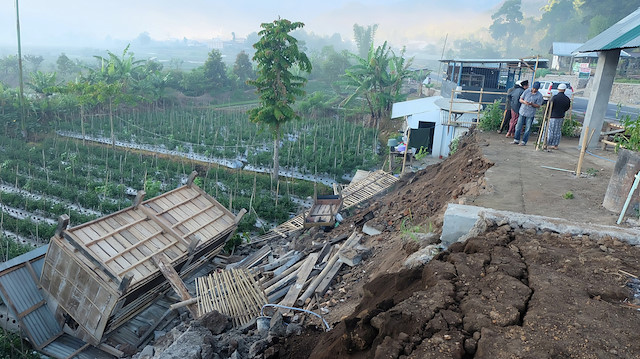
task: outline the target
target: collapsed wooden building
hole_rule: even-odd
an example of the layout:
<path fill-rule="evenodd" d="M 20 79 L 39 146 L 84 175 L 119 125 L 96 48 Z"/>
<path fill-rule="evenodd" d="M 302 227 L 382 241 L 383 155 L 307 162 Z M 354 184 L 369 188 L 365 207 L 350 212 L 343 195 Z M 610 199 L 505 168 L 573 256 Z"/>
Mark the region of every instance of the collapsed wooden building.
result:
<path fill-rule="evenodd" d="M 182 299 L 189 295 L 181 280 L 203 265 L 219 253 L 235 230 L 244 210 L 236 216 L 192 182 L 196 173 L 192 173 L 186 185 L 143 202 L 144 192 L 140 191 L 133 206 L 87 223 L 67 229 L 68 218 L 62 218 L 55 236 L 51 240 L 44 262 L 40 283 L 43 289 L 55 304 L 55 317 L 73 331 L 72 335 L 92 345 L 99 345 L 113 332 L 152 303 L 154 299 L 172 287 Z"/>

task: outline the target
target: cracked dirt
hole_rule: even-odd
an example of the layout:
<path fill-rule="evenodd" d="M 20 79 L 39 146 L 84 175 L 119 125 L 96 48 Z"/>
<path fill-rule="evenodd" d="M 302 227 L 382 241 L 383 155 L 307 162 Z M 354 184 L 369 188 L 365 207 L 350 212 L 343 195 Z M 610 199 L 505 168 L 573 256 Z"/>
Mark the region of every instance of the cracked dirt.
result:
<path fill-rule="evenodd" d="M 619 273 L 619 269 L 636 273 L 640 270 L 639 249 L 612 238 L 596 240 L 585 237 L 576 238 L 549 233 L 538 234 L 534 231 L 494 225 L 491 231 L 462 243 L 455 244 L 421 268 L 380 276 L 364 286 L 364 297 L 352 315 L 343 320 L 329 333 L 317 335 L 317 346 L 309 345 L 310 337 L 293 337 L 282 350 L 298 357 L 324 358 L 635 358 L 640 351 L 640 342 L 634 339 L 640 328 L 640 314 L 623 303 L 632 295 L 625 284 L 629 278 Z M 308 351 L 303 353 L 296 340 L 304 340 Z"/>

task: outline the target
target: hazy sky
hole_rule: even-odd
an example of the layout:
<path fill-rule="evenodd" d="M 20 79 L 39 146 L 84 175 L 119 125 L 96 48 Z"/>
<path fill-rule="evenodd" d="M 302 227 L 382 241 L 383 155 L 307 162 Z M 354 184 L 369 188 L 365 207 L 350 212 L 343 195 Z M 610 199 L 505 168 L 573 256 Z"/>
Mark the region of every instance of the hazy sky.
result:
<path fill-rule="evenodd" d="M 305 30 L 316 34 L 329 35 L 338 32 L 345 38 L 351 39 L 354 22 L 362 25 L 379 24 L 376 40 L 387 40 L 394 45 L 420 45 L 439 42 L 448 32 L 450 38 L 476 32 L 481 28 L 487 28 L 491 22 L 490 16 L 505 0 L 319 0 L 315 1 L 299 0 L 238 0 L 234 1 L 204 0 L 187 0 L 183 1 L 167 0 L 113 0 L 101 2 L 86 0 L 19 0 L 21 33 L 23 46 L 45 45 L 96 45 L 107 38 L 129 40 L 146 31 L 154 40 L 183 39 L 208 40 L 214 38 L 230 39 L 233 31 L 239 38 L 258 30 L 260 23 L 272 21 L 278 17 L 305 23 Z M 16 45 L 15 0 L 0 2 L 0 45 Z M 535 12 L 547 0 L 523 0 L 524 15 L 537 15 L 526 12 L 528 8 Z"/>

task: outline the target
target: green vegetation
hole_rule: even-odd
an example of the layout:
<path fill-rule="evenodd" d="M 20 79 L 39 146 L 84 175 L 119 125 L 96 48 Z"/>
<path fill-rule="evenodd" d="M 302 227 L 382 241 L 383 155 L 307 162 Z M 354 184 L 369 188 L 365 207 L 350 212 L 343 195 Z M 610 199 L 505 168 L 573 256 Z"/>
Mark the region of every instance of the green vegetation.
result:
<path fill-rule="evenodd" d="M 406 60 L 404 56 L 405 51 L 403 47 L 399 56 L 392 51 L 386 41 L 378 48 L 371 47 L 366 57 L 351 56 L 357 63 L 346 69 L 344 84 L 350 93 L 340 104 L 344 106 L 353 105 L 366 107 L 369 111 L 372 126 L 378 128 L 381 120 L 389 117 L 393 102 L 405 101 L 406 96 L 400 92 L 403 81 L 411 76 L 409 69 L 412 63 L 412 59 Z"/>
<path fill-rule="evenodd" d="M 478 125 L 479 128 L 485 131 L 494 131 L 500 128 L 501 123 L 503 118 L 504 111 L 501 107 L 501 100 L 496 100 L 495 102 L 486 106 L 481 113 Z"/>
<path fill-rule="evenodd" d="M 0 352 L 4 358 L 27 359 L 41 359 L 40 355 L 32 349 L 30 344 L 22 339 L 18 334 L 10 332 L 0 328 Z"/>
<path fill-rule="evenodd" d="M 275 181 L 279 175 L 279 154 L 281 130 L 282 125 L 301 116 L 294 111 L 293 106 L 297 98 L 305 95 L 304 86 L 308 80 L 297 73 L 304 72 L 311 73 L 312 66 L 306 54 L 299 49 L 297 39 L 288 33 L 304 26 L 302 22 L 294 22 L 284 19 L 279 19 L 269 23 L 261 23 L 260 39 L 254 46 L 256 52 L 253 59 L 257 62 L 257 80 L 250 80 L 249 84 L 255 86 L 259 97 L 259 106 L 248 111 L 249 118 L 252 122 L 268 126 L 274 137 L 272 177 Z"/>
<path fill-rule="evenodd" d="M 377 48 L 371 46 L 377 25 L 363 28 L 359 38 L 366 55 L 363 59 L 342 49 L 340 39 L 322 42 L 301 30 L 302 23 L 278 20 L 263 26 L 263 32 L 249 36 L 256 49 L 252 62 L 253 50 L 239 49 L 232 65 L 223 60 L 235 58 L 216 50 L 208 52 L 201 66 L 187 65 L 186 59 L 174 58 L 164 65 L 155 59 L 137 59 L 129 48 L 96 56 L 72 59 L 63 53 L 52 61 L 37 55 L 25 55 L 27 84 L 24 108 L 20 107 L 17 85 L 17 56 L 10 55 L 0 59 L 0 120 L 4 125 L 0 130 L 0 203 L 3 207 L 0 229 L 14 233 L 27 243 L 45 244 L 55 232 L 55 219 L 62 214 L 68 214 L 74 226 L 130 206 L 135 192 L 143 188 L 149 198 L 181 185 L 192 170 L 198 171 L 196 183 L 233 212 L 245 207 L 248 211 L 239 225 L 239 234 L 260 232 L 264 223 L 271 225 L 283 222 L 299 211 L 299 201 L 314 194 L 313 182 L 262 174 L 281 166 L 309 180 L 319 177 L 338 180 L 360 169 L 372 170 L 380 166 L 382 148 L 376 127 L 388 118 L 391 104 L 406 97 L 401 91 L 403 82 L 413 75 L 408 69 L 411 61 L 404 58 L 404 49 L 396 55 L 386 43 Z M 216 163 L 237 161 L 262 173 L 228 169 Z M 5 259 L 29 248 L 5 246 Z M 309 59 L 305 53 L 313 45 Z M 257 96 L 249 84 L 258 88 Z"/>
<path fill-rule="evenodd" d="M 640 151 L 640 116 L 634 120 L 629 116 L 624 116 L 620 121 L 625 128 L 625 132 L 615 135 L 614 139 L 618 146 L 632 151 Z"/>
<path fill-rule="evenodd" d="M 414 156 L 415 159 L 417 160 L 421 160 L 426 157 L 429 153 L 426 147 L 421 147 L 420 148 Z"/>
<path fill-rule="evenodd" d="M 587 170 L 586 168 L 586 173 L 591 176 L 596 176 L 599 172 L 600 171 L 594 168 L 588 168 Z"/>
<path fill-rule="evenodd" d="M 455 137 L 451 142 L 449 146 L 450 150 L 449 154 L 452 155 L 456 153 L 458 149 L 459 143 L 459 137 Z"/>
<path fill-rule="evenodd" d="M 567 119 L 563 121 L 561 130 L 562 136 L 569 137 L 574 137 L 579 136 L 579 135 L 576 130 L 582 125 L 580 122 L 574 119 L 575 115 L 571 115 L 571 118 Z"/>
<path fill-rule="evenodd" d="M 565 199 L 573 199 L 574 197 L 574 195 L 572 191 L 567 191 L 562 197 Z"/>
<path fill-rule="evenodd" d="M 0 261 L 3 262 L 33 250 L 33 246 L 16 242 L 15 240 L 8 238 L 4 235 L 0 234 Z"/>

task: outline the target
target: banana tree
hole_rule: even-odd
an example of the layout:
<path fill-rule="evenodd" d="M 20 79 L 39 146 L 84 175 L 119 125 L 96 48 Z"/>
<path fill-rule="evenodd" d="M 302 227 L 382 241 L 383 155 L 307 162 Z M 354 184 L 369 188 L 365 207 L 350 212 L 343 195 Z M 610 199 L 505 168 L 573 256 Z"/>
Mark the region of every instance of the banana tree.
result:
<path fill-rule="evenodd" d="M 354 54 L 350 56 L 355 59 L 356 63 L 347 69 L 343 78 L 343 83 L 350 90 L 350 94 L 342 101 L 341 105 L 345 106 L 357 99 L 363 100 L 367 106 L 371 117 L 372 125 L 377 128 L 381 119 L 388 115 L 392 105 L 398 98 L 403 80 L 410 76 L 408 69 L 412 61 L 403 59 L 404 49 L 399 57 L 391 50 L 386 43 L 376 48 L 371 46 L 367 58 L 362 58 Z"/>

